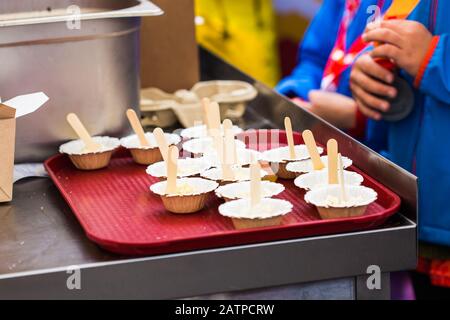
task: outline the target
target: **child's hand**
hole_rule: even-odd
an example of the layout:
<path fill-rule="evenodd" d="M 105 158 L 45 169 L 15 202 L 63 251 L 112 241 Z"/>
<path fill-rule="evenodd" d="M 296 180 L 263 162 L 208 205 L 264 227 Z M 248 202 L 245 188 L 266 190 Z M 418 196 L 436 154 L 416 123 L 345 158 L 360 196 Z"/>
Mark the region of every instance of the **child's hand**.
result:
<path fill-rule="evenodd" d="M 381 66 L 368 54 L 364 54 L 357 59 L 353 66 L 350 77 L 350 87 L 358 107 L 362 113 L 368 117 L 378 120 L 381 119 L 381 114 L 376 110 L 383 111 L 387 111 L 390 106 L 389 102 L 379 97 L 385 96 L 393 98 L 396 96 L 397 92 L 395 88 L 389 85 L 394 81 L 394 74 Z"/>
<path fill-rule="evenodd" d="M 356 113 L 357 109 L 356 102 L 352 99 L 346 96 L 333 92 L 329 92 L 321 90 L 311 90 L 308 95 L 311 105 L 308 109 L 312 112 L 340 129 L 351 129 L 355 127 L 356 123 Z"/>
<path fill-rule="evenodd" d="M 396 65 L 408 72 L 411 76 L 416 77 L 417 74 L 430 46 L 433 36 L 426 28 L 423 24 L 415 21 L 403 20 L 387 20 L 381 22 L 378 27 L 370 28 L 363 34 L 363 40 L 367 42 L 375 41 L 381 43 L 372 51 L 371 56 L 374 58 L 379 57 L 392 59 Z"/>

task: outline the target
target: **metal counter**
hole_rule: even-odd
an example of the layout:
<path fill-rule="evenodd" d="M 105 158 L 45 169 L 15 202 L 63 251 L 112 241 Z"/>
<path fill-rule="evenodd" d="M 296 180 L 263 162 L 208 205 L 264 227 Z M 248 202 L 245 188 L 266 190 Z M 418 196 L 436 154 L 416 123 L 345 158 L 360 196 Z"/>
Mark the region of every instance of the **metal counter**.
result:
<path fill-rule="evenodd" d="M 143 299 L 182 298 L 222 292 L 226 292 L 335 279 L 349 279 L 355 291 L 354 297 L 361 299 L 389 299 L 389 272 L 412 269 L 416 266 L 417 181 L 415 177 L 393 164 L 333 127 L 294 105 L 288 100 L 205 51 L 201 49 L 202 79 L 230 79 L 250 81 L 259 91 L 259 97 L 251 103 L 240 125 L 249 128 L 282 128 L 284 115 L 290 115 L 295 130 L 312 129 L 317 140 L 322 143 L 332 137 L 338 140 L 341 152 L 350 156 L 357 166 L 398 193 L 402 200 L 401 210 L 381 227 L 371 230 L 230 247 L 137 258 L 121 257 L 102 250 L 86 238 L 82 229 L 52 182 L 45 178 L 26 179 L 14 185 L 14 200 L 8 204 L 0 204 L 0 299 L 25 298 L 37 299 L 50 298 L 66 299 L 93 298 Z M 381 268 L 381 289 L 369 290 L 366 285 L 367 269 L 371 264 Z M 67 282 L 73 268 L 80 268 L 81 289 L 68 289 Z"/>

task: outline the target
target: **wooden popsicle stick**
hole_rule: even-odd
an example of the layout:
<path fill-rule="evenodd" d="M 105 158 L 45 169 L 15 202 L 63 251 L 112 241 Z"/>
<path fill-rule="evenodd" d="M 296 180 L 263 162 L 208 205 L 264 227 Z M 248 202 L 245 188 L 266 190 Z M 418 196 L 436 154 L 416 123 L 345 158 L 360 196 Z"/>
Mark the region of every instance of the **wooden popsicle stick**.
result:
<path fill-rule="evenodd" d="M 126 112 L 127 117 L 133 130 L 137 136 L 139 140 L 141 146 L 145 147 L 149 147 L 149 143 L 145 135 L 145 133 L 143 129 L 139 119 L 136 113 L 133 109 L 128 109 Z"/>
<path fill-rule="evenodd" d="M 222 139 L 222 133 L 220 123 L 220 113 L 219 106 L 217 102 L 211 102 L 209 105 L 209 124 L 210 122 L 209 136 L 212 137 L 214 146 L 219 153 L 219 145 L 223 142 Z"/>
<path fill-rule="evenodd" d="M 158 127 L 153 130 L 153 134 L 157 143 L 159 149 L 164 161 L 165 161 L 166 165 L 167 165 L 168 160 L 169 146 L 167 142 L 163 131 L 161 128 Z"/>
<path fill-rule="evenodd" d="M 341 202 L 346 202 L 347 200 L 346 192 L 345 187 L 344 172 L 344 168 L 341 155 L 339 152 L 338 156 L 339 168 L 339 176 L 341 191 Z"/>
<path fill-rule="evenodd" d="M 79 137 L 83 142 L 85 145 L 85 149 L 83 150 L 90 152 L 94 152 L 100 149 L 101 145 L 95 142 L 90 135 L 76 114 L 72 113 L 69 113 L 66 118 L 68 122 Z"/>
<path fill-rule="evenodd" d="M 214 101 L 209 104 L 209 109 L 210 109 L 209 113 L 210 129 L 213 130 L 217 130 L 220 136 L 221 134 L 222 136 L 220 129 L 221 120 L 220 117 L 220 108 L 218 103 Z"/>
<path fill-rule="evenodd" d="M 320 170 L 324 168 L 325 167 L 321 159 L 320 160 L 320 155 L 317 149 L 317 147 L 313 134 L 310 130 L 304 130 L 302 134 L 303 139 L 306 145 L 313 164 L 313 169 L 316 170 Z"/>
<path fill-rule="evenodd" d="M 295 147 L 294 143 L 292 126 L 291 121 L 289 117 L 285 117 L 284 121 L 285 129 L 287 137 L 288 144 L 289 150 L 290 159 L 294 159 L 296 158 L 295 151 Z"/>
<path fill-rule="evenodd" d="M 229 164 L 223 163 L 222 164 L 222 180 L 227 181 L 234 181 L 234 173 L 231 166 Z"/>
<path fill-rule="evenodd" d="M 210 129 L 210 100 L 207 98 L 203 98 L 201 102 L 203 111 L 203 121 L 206 126 L 208 133 Z"/>
<path fill-rule="evenodd" d="M 232 169 L 232 165 L 230 164 L 229 157 L 227 154 L 228 149 L 226 145 L 225 138 L 221 136 L 219 136 L 217 141 L 218 141 L 217 149 L 219 158 L 220 160 L 222 171 L 222 179 L 226 181 L 233 181 L 234 179 L 234 174 Z"/>
<path fill-rule="evenodd" d="M 250 166 L 250 176 L 251 174 L 250 186 L 251 206 L 253 207 L 257 205 L 261 202 L 262 197 L 261 194 L 261 168 L 259 163 L 257 162 L 253 162 Z"/>
<path fill-rule="evenodd" d="M 179 152 L 178 148 L 175 146 L 171 146 L 169 149 L 167 156 L 168 157 L 168 161 L 166 162 L 167 168 L 167 177 L 166 194 L 175 194 L 176 192 L 177 184 L 176 186 L 177 176 L 177 167 Z"/>
<path fill-rule="evenodd" d="M 223 122 L 223 126 L 225 138 L 224 144 L 225 146 L 225 154 L 227 162 L 228 163 L 232 165 L 236 165 L 238 161 L 237 160 L 237 154 L 235 138 L 232 127 L 233 127 L 232 121 L 226 118 Z"/>
<path fill-rule="evenodd" d="M 337 161 L 338 155 L 338 145 L 336 140 L 334 139 L 329 139 L 327 143 L 328 166 L 328 183 L 331 184 L 338 184 L 338 174 L 337 169 L 338 165 Z"/>

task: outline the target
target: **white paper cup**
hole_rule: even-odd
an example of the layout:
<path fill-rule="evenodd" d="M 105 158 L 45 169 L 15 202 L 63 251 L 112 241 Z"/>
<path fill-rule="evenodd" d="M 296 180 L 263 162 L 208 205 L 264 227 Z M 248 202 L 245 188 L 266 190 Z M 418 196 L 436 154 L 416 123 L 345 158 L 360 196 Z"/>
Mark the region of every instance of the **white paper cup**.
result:
<path fill-rule="evenodd" d="M 227 202 L 219 206 L 219 213 L 224 216 L 231 218 L 233 224 L 236 229 L 241 229 L 273 226 L 281 224 L 283 216 L 291 212 L 293 207 L 289 201 L 279 199 L 263 198 L 257 206 L 251 207 L 249 199 L 240 199 Z"/>
<path fill-rule="evenodd" d="M 183 143 L 183 150 L 184 150 L 195 155 L 212 154 L 217 153 L 216 149 L 214 145 L 214 141 L 212 137 L 203 137 L 189 140 Z M 240 148 L 245 149 L 246 147 L 245 143 L 239 140 L 235 139 L 236 148 Z"/>
<path fill-rule="evenodd" d="M 315 171 L 304 174 L 299 176 L 294 180 L 294 184 L 298 187 L 307 190 L 311 190 L 328 186 L 328 170 L 322 170 L 320 171 Z M 346 185 L 359 185 L 363 182 L 364 178 L 359 174 L 355 172 L 349 171 L 344 171 L 344 181 Z"/>
<path fill-rule="evenodd" d="M 86 151 L 84 142 L 81 140 L 74 140 L 61 145 L 59 150 L 60 152 L 68 155 L 71 161 L 77 169 L 84 170 L 95 170 L 107 167 L 110 161 L 112 154 L 120 145 L 119 139 L 105 136 L 96 136 L 92 137 L 93 141 L 101 146 L 97 152 Z"/>
<path fill-rule="evenodd" d="M 197 212 L 203 209 L 206 204 L 208 197 L 218 186 L 216 182 L 200 178 L 182 178 L 177 180 L 177 186 L 190 186 L 188 192 L 169 194 L 166 193 L 167 181 L 160 181 L 150 186 L 150 190 L 161 197 L 163 203 L 167 211 L 178 214 L 185 214 Z"/>
<path fill-rule="evenodd" d="M 178 159 L 177 166 L 177 177 L 191 177 L 199 175 L 210 168 L 211 164 L 205 159 L 203 157 L 199 158 L 192 158 Z M 147 167 L 146 173 L 153 177 L 162 178 L 166 179 L 167 175 L 167 169 L 165 161 L 161 161 L 151 165 Z"/>
<path fill-rule="evenodd" d="M 207 129 L 206 125 L 198 125 L 196 126 L 191 127 L 181 130 L 180 134 L 183 138 L 190 139 L 200 138 L 207 137 L 208 135 Z M 232 128 L 234 135 L 236 135 L 244 131 L 240 128 L 234 125 Z M 221 126 L 221 131 L 223 137 L 224 133 L 224 132 L 222 124 Z"/>
<path fill-rule="evenodd" d="M 314 171 L 313 166 L 312 160 L 310 159 L 306 159 L 306 160 L 291 162 L 286 165 L 286 170 L 298 174 L 308 173 Z M 344 168 L 345 169 L 351 166 L 352 164 L 352 160 L 346 157 L 342 157 L 342 160 Z M 328 164 L 328 156 L 320 156 L 321 160 L 325 167 L 324 169 L 326 169 Z"/>
<path fill-rule="evenodd" d="M 226 200 L 227 201 L 239 199 L 250 199 L 250 181 L 243 181 L 245 182 L 240 182 L 228 184 L 217 188 L 215 192 L 217 196 Z M 285 187 L 281 184 L 273 182 L 267 181 L 261 181 L 261 196 L 264 198 L 270 198 L 279 194 L 285 190 Z"/>
<path fill-rule="evenodd" d="M 310 191 L 305 194 L 305 201 L 316 206 L 320 215 L 324 219 L 329 219 L 353 217 L 363 215 L 366 210 L 368 205 L 377 200 L 377 194 L 373 189 L 362 186 L 345 186 L 346 200 L 345 202 L 342 198 L 342 193 L 340 185 L 330 185 L 328 186 Z"/>

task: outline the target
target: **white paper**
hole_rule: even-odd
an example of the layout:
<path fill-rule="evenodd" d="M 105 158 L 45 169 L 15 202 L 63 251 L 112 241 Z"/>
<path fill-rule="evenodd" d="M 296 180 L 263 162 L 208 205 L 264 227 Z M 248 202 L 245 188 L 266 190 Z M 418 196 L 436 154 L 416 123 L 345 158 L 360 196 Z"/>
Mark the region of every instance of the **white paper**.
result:
<path fill-rule="evenodd" d="M 40 108 L 43 104 L 50 99 L 42 92 L 35 93 L 17 96 L 3 103 L 5 105 L 16 109 L 16 118 L 26 115 L 35 111 Z"/>
<path fill-rule="evenodd" d="M 47 177 L 48 175 L 42 163 L 30 163 L 26 164 L 16 164 L 14 167 L 14 176 L 13 181 L 14 183 L 18 181 L 19 180 L 30 177 Z"/>

